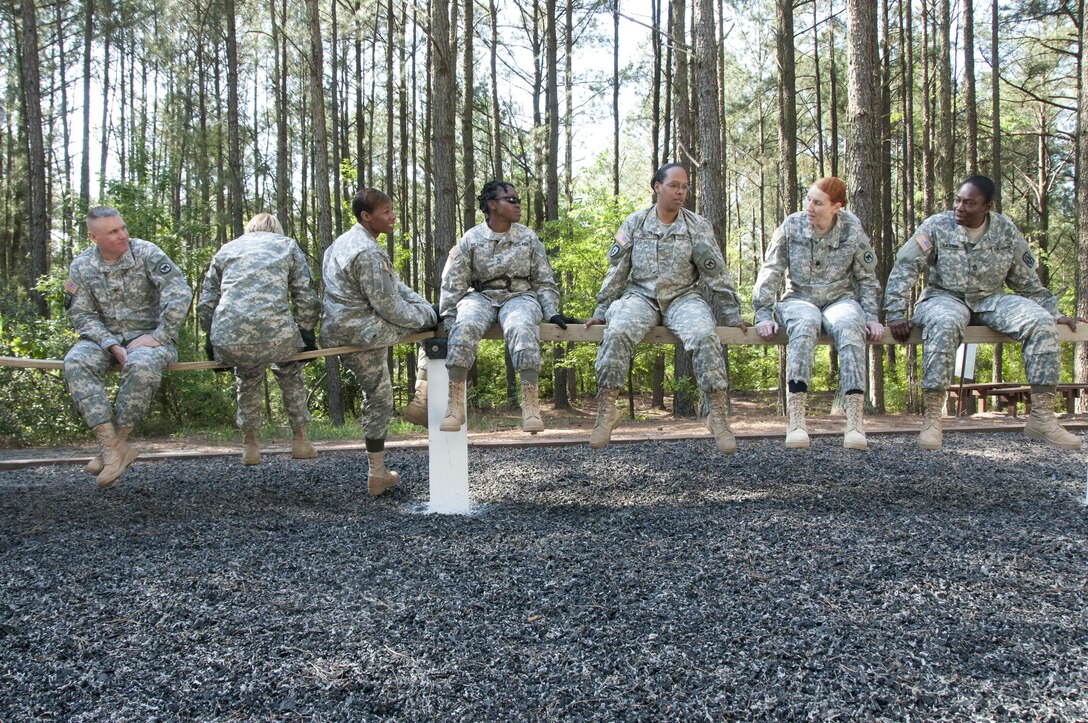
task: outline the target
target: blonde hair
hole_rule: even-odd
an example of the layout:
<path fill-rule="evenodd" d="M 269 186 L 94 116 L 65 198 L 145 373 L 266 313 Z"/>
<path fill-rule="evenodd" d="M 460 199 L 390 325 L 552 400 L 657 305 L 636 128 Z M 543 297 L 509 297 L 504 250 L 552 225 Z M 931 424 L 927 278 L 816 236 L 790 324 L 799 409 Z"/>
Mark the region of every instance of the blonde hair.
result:
<path fill-rule="evenodd" d="M 245 233 L 265 232 L 283 235 L 283 230 L 282 226 L 276 217 L 269 213 L 263 212 L 254 216 L 245 226 Z"/>

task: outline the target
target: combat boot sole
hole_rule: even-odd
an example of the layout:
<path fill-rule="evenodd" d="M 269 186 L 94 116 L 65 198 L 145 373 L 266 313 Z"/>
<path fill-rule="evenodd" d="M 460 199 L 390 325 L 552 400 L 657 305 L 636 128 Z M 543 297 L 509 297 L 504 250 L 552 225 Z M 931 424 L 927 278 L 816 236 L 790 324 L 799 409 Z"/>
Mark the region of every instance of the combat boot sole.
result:
<path fill-rule="evenodd" d="M 1058 448 L 1072 450 L 1081 450 L 1083 440 L 1065 431 L 1065 436 L 1072 439 L 1055 439 L 1049 436 L 1046 431 L 1037 429 L 1030 426 L 1025 426 L 1024 434 L 1030 439 L 1047 443 Z M 1066 430 L 1059 430 L 1063 432 Z"/>
<path fill-rule="evenodd" d="M 787 433 L 784 444 L 785 447 L 791 449 L 808 449 L 810 446 L 810 439 L 807 433 L 803 430 L 794 430 L 793 432 Z"/>

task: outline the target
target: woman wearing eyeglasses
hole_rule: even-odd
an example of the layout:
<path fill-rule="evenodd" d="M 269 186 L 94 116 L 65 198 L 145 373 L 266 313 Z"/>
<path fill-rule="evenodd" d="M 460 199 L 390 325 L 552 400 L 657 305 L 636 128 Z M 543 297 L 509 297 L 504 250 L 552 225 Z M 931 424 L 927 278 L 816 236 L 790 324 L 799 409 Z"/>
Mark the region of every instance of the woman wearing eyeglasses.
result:
<path fill-rule="evenodd" d="M 881 288 L 875 272 L 876 256 L 858 218 L 844 209 L 846 202 L 846 185 L 836 177 L 824 177 L 812 185 L 805 200 L 805 210 L 789 215 L 775 233 L 752 294 L 757 334 L 768 340 L 782 324 L 787 336 L 788 427 L 784 446 L 791 448 L 809 448 L 804 406 L 812 373 L 815 341 L 822 327 L 835 345 L 840 359 L 840 387 L 845 389 L 847 420 L 843 446 L 863 451 L 868 446 L 863 429 L 863 408 L 866 377 L 865 340 L 880 341 L 884 331 L 877 317 L 880 307 Z M 785 275 L 787 292 L 776 304 L 775 299 Z"/>
<path fill-rule="evenodd" d="M 672 163 L 662 166 L 652 178 L 651 187 L 658 199 L 654 207 L 631 214 L 621 225 L 608 252 L 609 267 L 597 298 L 597 308 L 585 327 L 607 323 L 597 358 L 598 409 L 596 423 L 590 435 L 590 448 L 605 447 L 621 414 L 614 404 L 626 376 L 634 348 L 652 326 L 662 323 L 691 351 L 696 380 L 711 404 L 707 424 L 714 434 L 718 450 L 729 455 L 737 448 L 728 421 L 728 377 L 721 342 L 715 331 L 716 317 L 722 324 L 747 329 L 739 314 L 739 301 L 709 221 L 683 207 L 689 187 L 689 176 L 681 165 Z M 703 290 L 709 290 L 710 303 L 703 297 Z"/>
<path fill-rule="evenodd" d="M 565 329 L 567 319 L 558 313 L 559 294 L 544 247 L 536 233 L 518 222 L 521 217 L 520 200 L 513 185 L 499 180 L 487 182 L 478 197 L 479 207 L 486 217 L 485 222 L 470 229 L 451 250 L 443 272 L 439 312 L 449 327 L 446 365 L 449 373 L 449 402 L 439 430 L 449 432 L 458 431 L 465 422 L 465 388 L 468 371 L 475 360 L 478 343 L 488 328 L 498 320 L 514 366 L 521 379 L 523 431 L 533 434 L 544 430 L 538 397 L 538 379 L 541 366 L 539 324 L 545 318 Z"/>

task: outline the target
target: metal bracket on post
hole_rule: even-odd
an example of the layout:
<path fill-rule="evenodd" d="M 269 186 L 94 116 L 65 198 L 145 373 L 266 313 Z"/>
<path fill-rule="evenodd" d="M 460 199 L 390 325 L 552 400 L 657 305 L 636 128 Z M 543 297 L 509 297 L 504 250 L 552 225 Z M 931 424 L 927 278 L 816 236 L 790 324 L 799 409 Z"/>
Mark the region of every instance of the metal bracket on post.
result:
<path fill-rule="evenodd" d="M 439 427 L 444 416 L 448 400 L 449 377 L 445 362 L 448 340 L 444 337 L 436 337 L 426 341 L 425 348 L 427 359 L 428 400 L 429 476 L 430 499 L 427 508 L 429 512 L 445 514 L 465 514 L 471 511 L 471 502 L 469 498 L 468 473 L 467 425 L 462 425 L 458 432 L 441 432 Z"/>

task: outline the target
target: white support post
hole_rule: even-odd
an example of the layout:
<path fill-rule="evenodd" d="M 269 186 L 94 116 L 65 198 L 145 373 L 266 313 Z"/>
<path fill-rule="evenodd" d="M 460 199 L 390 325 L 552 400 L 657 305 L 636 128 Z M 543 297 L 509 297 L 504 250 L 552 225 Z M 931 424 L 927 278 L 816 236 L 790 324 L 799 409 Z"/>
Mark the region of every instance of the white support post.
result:
<path fill-rule="evenodd" d="M 449 379 L 444 359 L 429 359 L 427 361 L 428 397 L 429 479 L 430 500 L 428 506 L 428 512 L 444 514 L 467 514 L 472 505 L 469 497 L 468 468 L 467 425 L 462 425 L 458 432 L 441 432 L 439 428 L 447 407 Z"/>

